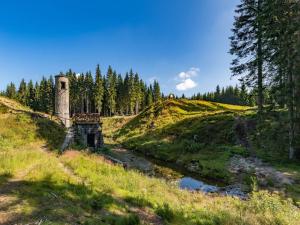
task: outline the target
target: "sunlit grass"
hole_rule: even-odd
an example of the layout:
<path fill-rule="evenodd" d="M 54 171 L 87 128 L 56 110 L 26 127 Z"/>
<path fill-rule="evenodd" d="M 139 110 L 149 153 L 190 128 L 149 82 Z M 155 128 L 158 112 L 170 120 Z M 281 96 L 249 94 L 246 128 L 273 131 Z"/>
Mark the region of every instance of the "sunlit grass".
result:
<path fill-rule="evenodd" d="M 61 156 L 54 151 L 49 153 L 44 146 L 59 146 L 60 139 L 64 134 L 64 130 L 46 119 L 38 122 L 26 113 L 17 114 L 4 110 L 0 114 L 0 183 L 1 197 L 6 197 L 6 208 L 0 212 L 11 216 L 7 218 L 11 224 L 29 224 L 41 221 L 46 224 L 141 224 L 144 218 L 136 213 L 136 208 L 153 216 L 158 216 L 165 224 L 187 224 L 191 225 L 208 224 L 223 224 L 227 225 L 240 224 L 250 225 L 261 224 L 298 224 L 300 217 L 299 209 L 294 206 L 291 201 L 282 199 L 279 195 L 266 192 L 259 192 L 253 193 L 249 201 L 243 201 L 236 198 L 192 193 L 178 188 L 176 184 L 171 184 L 156 178 L 151 178 L 136 171 L 126 170 L 122 167 L 108 163 L 100 156 L 83 152 L 67 152 Z M 185 121 L 182 123 L 199 128 L 194 122 Z M 213 158 L 205 154 L 208 160 Z M 160 131 L 162 136 L 166 131 Z"/>

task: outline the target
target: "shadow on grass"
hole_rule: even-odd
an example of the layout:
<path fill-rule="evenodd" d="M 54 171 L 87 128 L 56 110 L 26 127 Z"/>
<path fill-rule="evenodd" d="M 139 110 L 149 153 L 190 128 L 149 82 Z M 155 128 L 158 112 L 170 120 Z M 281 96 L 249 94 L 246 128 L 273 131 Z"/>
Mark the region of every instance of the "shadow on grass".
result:
<path fill-rule="evenodd" d="M 12 179 L 12 177 L 11 173 L 6 173 L 8 172 L 0 174 L 0 185 L 7 182 L 11 177 Z"/>
<path fill-rule="evenodd" d="M 49 117 L 39 113 L 26 111 L 22 110 L 12 110 L 15 112 L 19 114 L 24 114 L 30 117 L 37 127 L 37 131 L 36 131 L 38 136 L 46 141 L 47 148 L 50 150 L 59 150 L 64 140 L 66 133 L 65 126 L 64 128 L 63 124 L 53 120 Z"/>
<path fill-rule="evenodd" d="M 11 198 L 5 202 L 0 203 L 0 212 L 7 212 L 8 217 L 4 224 L 16 224 L 39 223 L 76 224 L 139 224 L 139 218 L 130 212 L 126 211 L 126 205 L 113 197 L 110 193 L 97 192 L 84 185 L 77 185 L 69 183 L 58 183 L 51 180 L 51 176 L 39 181 L 20 181 L 16 180 L 8 181 L 4 184 L 0 186 L 0 198 Z M 116 207 L 125 212 L 121 216 L 107 210 L 111 207 Z"/>
<path fill-rule="evenodd" d="M 57 150 L 61 147 L 64 140 L 66 134 L 65 129 L 63 126 L 57 123 L 46 118 L 37 118 L 36 117 L 35 122 L 38 128 L 37 133 L 38 131 L 39 136 L 45 140 L 46 140 L 47 144 L 47 148 L 51 150 Z"/>

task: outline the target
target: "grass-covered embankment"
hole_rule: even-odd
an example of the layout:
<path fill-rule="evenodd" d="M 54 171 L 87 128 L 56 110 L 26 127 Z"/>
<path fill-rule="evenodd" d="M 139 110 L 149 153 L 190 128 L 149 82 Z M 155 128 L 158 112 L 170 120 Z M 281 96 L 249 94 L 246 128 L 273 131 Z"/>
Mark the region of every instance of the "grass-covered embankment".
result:
<path fill-rule="evenodd" d="M 193 164 L 198 168 L 197 172 L 206 177 L 229 182 L 230 176 L 226 168 L 229 158 L 234 154 L 239 154 L 246 155 L 249 153 L 238 143 L 234 129 L 236 122 L 236 117 L 253 113 L 249 107 L 238 106 L 202 101 L 180 100 L 165 100 L 167 101 L 155 104 L 128 122 L 118 130 L 113 132 L 104 129 L 104 133 L 108 131 L 115 139 L 119 143 L 130 149 L 140 151 L 148 155 L 164 160 L 176 163 L 181 166 L 188 167 Z M 104 118 L 105 127 L 116 127 L 110 118 Z"/>
<path fill-rule="evenodd" d="M 249 172 L 240 174 L 234 177 L 228 170 L 231 157 L 235 155 L 240 155 L 244 157 L 253 156 L 257 156 L 283 172 L 285 172 L 295 181 L 293 185 L 287 187 L 288 193 L 298 202 L 300 198 L 300 172 L 299 161 L 291 162 L 288 158 L 288 136 L 287 116 L 285 111 L 271 111 L 266 113 L 263 120 L 259 126 L 257 123 L 257 117 L 255 109 L 247 107 L 215 103 L 211 102 L 194 100 L 178 100 L 172 99 L 154 104 L 134 118 L 104 118 L 104 133 L 109 139 L 121 144 L 129 149 L 138 151 L 150 156 L 163 160 L 168 161 L 196 172 L 209 179 L 213 179 L 227 183 L 241 182 L 249 187 L 252 182 L 253 173 Z M 276 185 L 276 181 L 268 181 L 269 187 Z M 119 123 L 122 119 L 123 123 Z"/>
<path fill-rule="evenodd" d="M 1 110 L 0 115 L 0 209 L 0 224 L 28 224 L 32 223 L 47 224 L 138 224 L 226 224 L 243 224 L 247 225 L 258 224 L 297 224 L 300 219 L 299 209 L 293 205 L 291 201 L 281 199 L 278 195 L 265 192 L 254 192 L 248 202 L 229 197 L 203 195 L 178 189 L 175 185 L 171 185 L 162 180 L 148 177 L 135 171 L 126 171 L 122 167 L 110 164 L 98 155 L 71 151 L 59 156 L 56 151 L 50 152 L 45 150 L 46 145 L 50 151 L 52 145 L 54 151 L 59 146 L 65 131 L 57 124 L 45 118 L 38 118 L 27 112 L 15 111 L 2 104 L 0 99 Z M 50 130 L 52 135 L 43 135 Z"/>

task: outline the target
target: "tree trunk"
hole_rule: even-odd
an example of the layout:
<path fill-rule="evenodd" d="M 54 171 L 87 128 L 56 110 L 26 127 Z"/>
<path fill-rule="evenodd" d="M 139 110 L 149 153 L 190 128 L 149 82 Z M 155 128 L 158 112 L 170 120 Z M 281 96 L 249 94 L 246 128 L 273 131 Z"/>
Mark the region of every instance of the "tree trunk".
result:
<path fill-rule="evenodd" d="M 288 70 L 288 75 L 287 73 L 288 79 L 288 97 L 287 95 L 288 101 L 289 121 L 289 159 L 293 159 L 294 157 L 295 151 L 294 147 L 295 137 L 295 90 L 295 86 L 293 72 L 294 67 L 293 60 L 295 59 L 289 58 L 293 56 L 293 47 L 292 43 L 287 44 L 288 54 L 287 60 Z"/>
<path fill-rule="evenodd" d="M 261 21 L 260 15 L 258 15 L 258 28 L 257 35 L 258 39 L 257 46 L 257 79 L 258 97 L 258 112 L 260 116 L 261 116 L 263 109 L 263 60 L 262 41 L 262 29 L 260 19 Z M 261 0 L 259 0 L 258 3 L 258 14 L 260 14 L 261 8 Z"/>
<path fill-rule="evenodd" d="M 294 115 L 294 100 L 293 95 L 294 97 L 293 90 L 293 77 L 291 73 L 292 72 L 289 72 L 288 77 L 289 86 L 288 97 L 288 101 L 289 119 L 289 159 L 293 159 L 294 157 L 294 141 L 295 134 Z"/>
<path fill-rule="evenodd" d="M 139 112 L 139 103 L 140 102 L 136 101 L 135 112 L 136 110 L 135 114 L 137 115 Z"/>
<path fill-rule="evenodd" d="M 296 44 L 296 49 L 298 49 L 298 52 L 296 52 L 296 58 L 294 79 L 295 85 L 295 92 L 294 96 L 295 100 L 295 156 L 300 159 L 300 50 L 299 52 L 300 46 L 300 30 L 298 30 L 298 32 Z M 300 15 L 299 14 L 298 19 L 300 19 Z"/>

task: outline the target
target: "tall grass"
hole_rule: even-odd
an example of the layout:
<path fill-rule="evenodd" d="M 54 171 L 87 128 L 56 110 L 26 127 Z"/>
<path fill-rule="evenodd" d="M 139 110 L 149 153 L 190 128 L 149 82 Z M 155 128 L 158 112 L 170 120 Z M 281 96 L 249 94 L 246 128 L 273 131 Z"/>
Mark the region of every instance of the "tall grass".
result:
<path fill-rule="evenodd" d="M 48 123 L 47 118 L 43 122 L 48 126 L 39 126 L 35 119 L 24 113 L 12 113 L 8 110 L 1 110 L 0 115 L 0 197 L 5 200 L 0 217 L 1 221 L 8 224 L 31 224 L 35 223 L 54 224 L 118 224 L 122 225 L 147 224 L 145 214 L 167 224 L 223 224 L 227 225 L 242 224 L 248 225 L 257 224 L 299 224 L 300 218 L 299 209 L 294 206 L 291 201 L 282 199 L 279 195 L 266 192 L 254 192 L 249 201 L 242 201 L 236 198 L 208 195 L 181 190 L 174 184 L 170 184 L 162 180 L 148 177 L 136 171 L 128 171 L 121 167 L 109 163 L 97 155 L 80 152 L 68 152 L 61 156 L 54 152 L 47 152 L 44 146 L 50 143 L 57 143 L 51 146 L 59 145 L 58 143 L 49 141 L 46 136 L 40 134 L 50 132 L 39 129 L 51 129 L 60 136 L 64 136 L 64 131 L 52 123 Z M 53 134 L 49 138 L 55 138 Z"/>
<path fill-rule="evenodd" d="M 126 171 L 121 167 L 105 163 L 103 159 L 95 155 L 81 154 L 72 155 L 72 157 L 64 156 L 63 159 L 75 172 L 79 176 L 83 177 L 89 182 L 92 189 L 96 189 L 101 192 L 109 193 L 113 193 L 117 198 L 136 205 L 140 207 L 148 207 L 168 222 L 172 224 L 297 224 L 300 218 L 299 209 L 293 205 L 290 200 L 284 200 L 276 194 L 271 194 L 267 192 L 254 192 L 249 201 L 243 201 L 230 197 L 207 196 L 200 193 L 191 193 L 187 191 L 180 190 L 175 186 L 158 179 L 146 177 L 142 174 L 135 171 Z"/>

